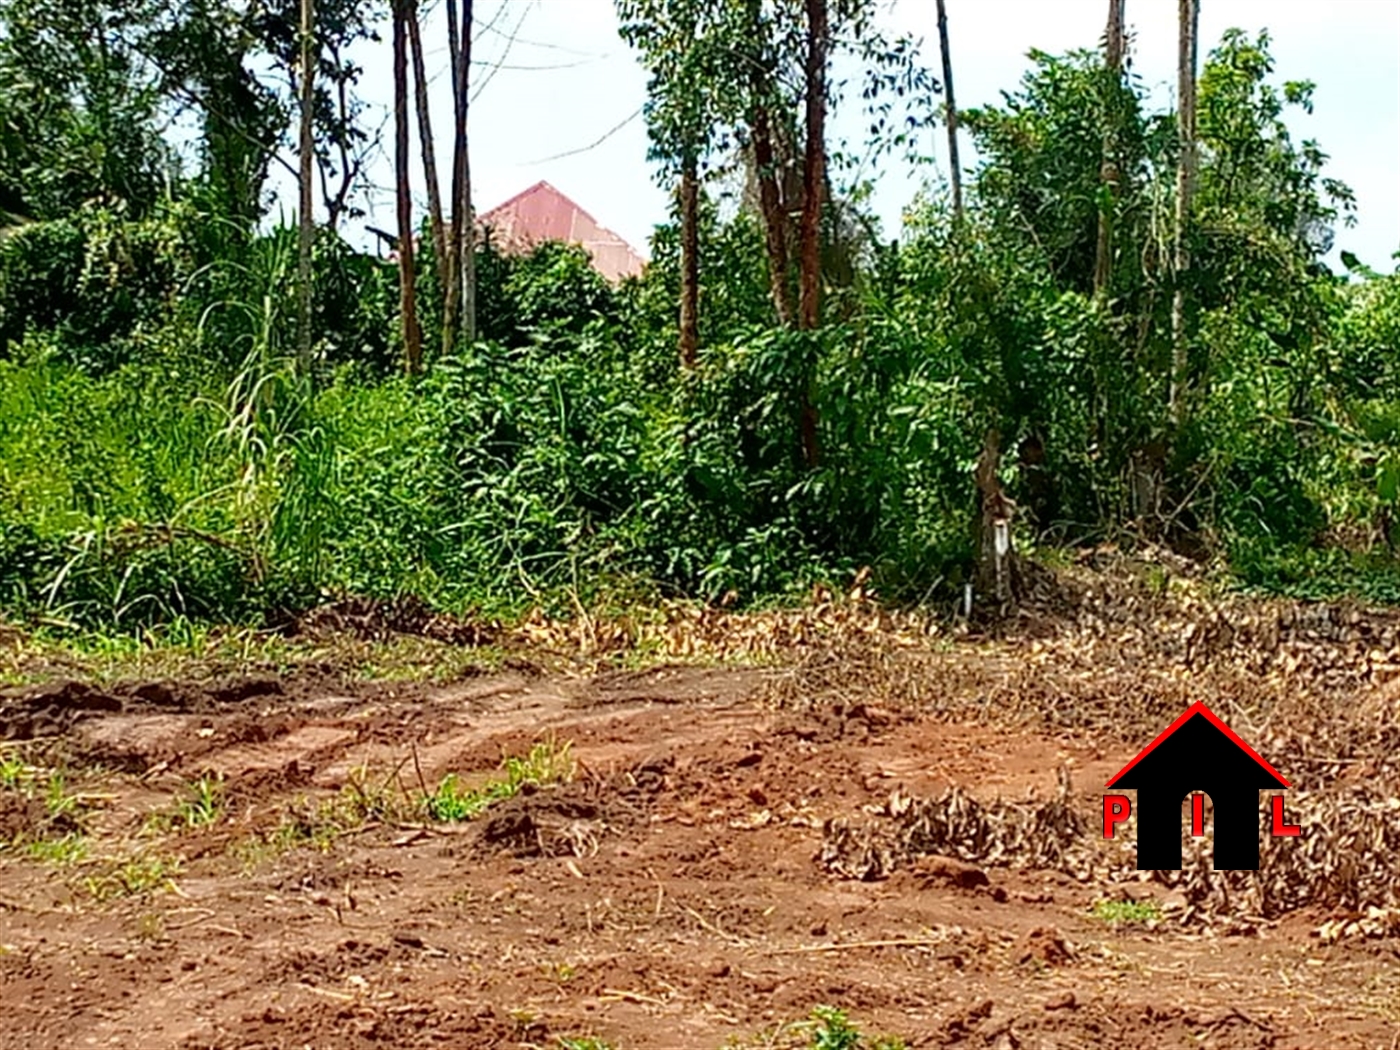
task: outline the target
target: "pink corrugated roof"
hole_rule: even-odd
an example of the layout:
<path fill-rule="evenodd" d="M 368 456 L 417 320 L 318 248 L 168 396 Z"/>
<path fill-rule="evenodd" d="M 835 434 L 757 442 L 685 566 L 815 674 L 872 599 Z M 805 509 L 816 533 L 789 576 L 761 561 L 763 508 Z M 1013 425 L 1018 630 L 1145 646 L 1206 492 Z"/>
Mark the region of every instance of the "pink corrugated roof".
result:
<path fill-rule="evenodd" d="M 506 252 L 524 252 L 546 241 L 558 241 L 580 245 L 589 252 L 595 269 L 612 282 L 640 274 L 646 263 L 641 256 L 619 236 L 596 222 L 592 216 L 546 181 L 541 181 L 478 217 L 478 224 L 491 230 L 493 242 Z"/>

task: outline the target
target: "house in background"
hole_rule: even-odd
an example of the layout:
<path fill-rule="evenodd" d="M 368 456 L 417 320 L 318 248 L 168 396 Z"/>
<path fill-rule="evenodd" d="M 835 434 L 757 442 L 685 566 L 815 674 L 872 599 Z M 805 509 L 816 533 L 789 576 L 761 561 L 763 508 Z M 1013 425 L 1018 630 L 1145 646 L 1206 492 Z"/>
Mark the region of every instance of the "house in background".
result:
<path fill-rule="evenodd" d="M 582 246 L 590 255 L 594 268 L 609 281 L 616 283 L 627 277 L 640 275 L 646 264 L 644 259 L 618 235 L 598 224 L 591 215 L 546 181 L 541 181 L 494 208 L 477 216 L 477 225 L 488 232 L 493 244 L 505 254 L 525 254 L 543 242 L 556 241 Z"/>

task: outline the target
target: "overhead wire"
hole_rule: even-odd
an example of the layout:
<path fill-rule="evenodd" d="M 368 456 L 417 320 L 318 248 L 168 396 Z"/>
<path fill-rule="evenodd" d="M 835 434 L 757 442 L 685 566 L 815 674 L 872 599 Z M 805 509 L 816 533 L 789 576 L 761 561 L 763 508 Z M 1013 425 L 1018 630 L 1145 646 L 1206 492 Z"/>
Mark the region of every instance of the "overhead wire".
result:
<path fill-rule="evenodd" d="M 521 38 L 516 34 L 512 34 L 512 41 L 525 46 L 531 46 L 551 50 L 556 50 L 582 56 L 596 55 L 596 53 L 587 52 L 556 43 Z M 491 23 L 483 24 L 480 29 L 484 33 L 494 33 L 504 35 L 500 30 L 494 28 L 494 24 L 497 18 L 493 18 Z M 504 2 L 498 10 L 498 16 L 500 11 L 504 9 Z"/>
<path fill-rule="evenodd" d="M 519 164 L 520 168 L 546 163 L 587 152 L 596 148 L 641 115 L 644 110 L 642 106 L 608 130 L 590 144 L 550 156 Z"/>
<path fill-rule="evenodd" d="M 492 35 L 505 39 L 500 54 L 493 59 L 474 60 L 471 65 L 487 68 L 486 74 L 474 85 L 469 101 L 474 103 L 500 70 L 519 71 L 546 71 L 577 68 L 612 56 L 605 53 L 588 52 L 543 41 L 522 39 L 519 34 L 528 16 L 539 0 L 527 2 L 511 27 L 498 26 L 510 5 L 509 0 L 502 0 L 487 21 L 473 21 L 478 35 Z M 581 56 L 581 61 L 546 65 L 511 65 L 506 60 L 517 43 Z M 585 153 L 597 148 L 635 120 L 644 112 L 644 106 L 639 107 L 586 145 L 517 165 L 523 167 L 546 163 Z M 372 215 L 375 199 L 395 192 L 394 187 L 361 176 L 365 202 Z M 383 133 L 393 112 L 386 106 L 374 139 L 376 148 L 371 152 L 381 164 L 389 159 Z M 449 70 L 446 65 L 428 76 L 429 85 L 436 85 Z M 429 51 L 429 55 L 441 55 L 447 50 L 444 46 Z"/>
<path fill-rule="evenodd" d="M 509 71 L 551 71 L 573 69 L 613 57 L 611 53 L 579 53 L 585 56 L 576 61 L 541 65 L 525 65 L 507 64 L 497 61 L 473 59 L 469 65 L 481 67 L 495 67 Z M 425 49 L 425 57 L 436 57 L 445 54 L 449 48 L 445 45 L 440 47 Z"/>
<path fill-rule="evenodd" d="M 529 13 L 534 7 L 538 0 L 532 0 L 524 8 L 519 19 L 509 37 L 499 59 L 486 75 L 476 86 L 474 91 L 469 98 L 469 103 L 474 103 L 498 72 L 512 49 L 519 31 Z M 504 10 L 505 4 L 504 0 L 499 10 Z"/>
<path fill-rule="evenodd" d="M 489 22 L 482 24 L 473 16 L 473 23 L 481 25 L 481 31 L 489 33 L 495 31 L 495 25 L 499 21 L 505 10 L 509 0 L 503 0 L 498 6 L 495 13 Z M 533 6 L 533 1 L 527 5 L 527 11 L 529 6 Z"/>

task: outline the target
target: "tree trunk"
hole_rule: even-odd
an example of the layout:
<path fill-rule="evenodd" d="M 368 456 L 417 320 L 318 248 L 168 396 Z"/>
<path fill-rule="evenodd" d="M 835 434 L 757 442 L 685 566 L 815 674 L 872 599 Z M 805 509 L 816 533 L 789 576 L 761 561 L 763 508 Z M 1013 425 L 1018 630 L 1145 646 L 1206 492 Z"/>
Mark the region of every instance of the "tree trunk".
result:
<path fill-rule="evenodd" d="M 1175 221 L 1175 248 L 1173 264 L 1172 338 L 1173 346 L 1171 382 L 1169 400 L 1169 418 L 1174 429 L 1182 423 L 1184 390 L 1187 368 L 1187 343 L 1185 327 L 1185 294 L 1183 279 L 1189 267 L 1189 257 L 1186 238 L 1195 179 L 1196 157 L 1196 73 L 1199 0 L 1179 0 L 1178 101 L 1179 156 Z"/>
<path fill-rule="evenodd" d="M 826 0 L 806 0 L 807 22 L 807 51 L 805 67 L 806 113 L 806 138 L 803 171 L 803 196 L 800 229 L 799 329 L 813 333 L 820 327 L 821 263 L 821 225 L 825 183 L 825 159 L 826 73 L 828 28 Z M 818 466 L 820 458 L 817 436 L 818 418 L 808 381 L 801 387 L 800 424 L 803 459 L 808 468 Z"/>
<path fill-rule="evenodd" d="M 314 149 L 313 124 L 315 54 L 314 49 L 314 17 L 313 0 L 301 0 L 300 15 L 300 155 L 299 186 L 300 194 L 298 284 L 298 364 L 307 375 L 311 368 L 313 283 L 312 255 L 315 231 L 313 209 L 312 174 Z"/>
<path fill-rule="evenodd" d="M 937 17 L 947 114 L 947 133 L 949 153 L 949 165 L 955 225 L 961 223 L 963 211 L 961 173 L 958 149 L 958 114 L 955 102 L 945 0 L 937 0 Z"/>
<path fill-rule="evenodd" d="M 462 0 L 460 22 L 456 21 L 457 9 L 455 0 L 448 0 L 449 43 L 453 72 L 454 120 L 452 195 L 452 246 L 450 266 L 453 280 L 452 303 L 454 321 L 458 322 L 462 336 L 469 345 L 476 339 L 475 280 L 475 227 L 471 201 L 471 185 L 468 143 L 469 75 L 472 45 L 473 0 Z"/>
<path fill-rule="evenodd" d="M 789 278 L 788 231 L 786 214 L 778 181 L 770 116 L 765 104 L 755 103 L 750 119 L 752 140 L 767 252 L 771 295 L 779 324 L 787 328 L 795 319 Z M 755 71 L 753 88 L 756 92 L 762 90 L 762 72 Z"/>
<path fill-rule="evenodd" d="M 1117 197 L 1119 174 L 1116 163 L 1117 130 L 1115 126 L 1116 117 L 1111 110 L 1105 115 L 1105 122 L 1101 166 L 1101 182 L 1107 198 L 1100 203 L 1093 284 L 1094 295 L 1099 298 L 1108 294 L 1111 279 L 1112 261 L 1112 228 Z M 1106 32 L 1106 68 L 1116 91 L 1122 72 L 1125 44 L 1124 26 L 1125 0 L 1109 0 L 1109 11 Z"/>
<path fill-rule="evenodd" d="M 975 473 L 975 480 L 979 495 L 977 523 L 978 548 L 977 591 L 994 599 L 997 615 L 1006 615 L 1014 601 L 1019 582 L 1016 555 L 1011 539 L 1011 526 L 1015 505 L 1006 497 L 998 476 L 1001 457 L 1000 434 L 994 427 L 986 433 Z"/>
<path fill-rule="evenodd" d="M 397 246 L 400 276 L 400 312 L 406 371 L 411 375 L 418 374 L 422 368 L 421 334 L 417 323 L 414 262 L 414 237 L 409 165 L 409 116 L 408 112 L 406 24 L 409 0 L 393 0 L 393 67 L 395 130 L 395 151 L 398 236 Z"/>
<path fill-rule="evenodd" d="M 799 328 L 814 329 L 820 326 L 821 263 L 821 220 L 824 201 L 825 170 L 826 58 L 828 30 L 826 0 L 806 0 L 808 38 L 805 69 L 806 113 L 806 136 L 803 177 L 803 196 L 800 231 Z"/>
<path fill-rule="evenodd" d="M 441 349 L 444 356 L 450 355 L 456 345 L 459 328 L 460 306 L 460 214 L 458 206 L 461 180 L 460 162 L 465 125 L 460 112 L 461 86 L 460 35 L 456 0 L 445 0 L 448 36 L 448 60 L 453 102 L 453 144 L 450 183 L 450 199 L 451 215 L 448 221 L 447 236 L 448 241 L 443 273 L 443 322 L 441 336 Z"/>
<path fill-rule="evenodd" d="M 468 346 L 474 343 L 477 337 L 477 302 L 475 219 L 472 201 L 472 188 L 469 146 L 464 138 L 462 160 L 463 178 L 460 208 L 464 216 L 461 250 L 461 278 L 462 330 Z"/>
<path fill-rule="evenodd" d="M 748 118 L 753 154 L 754 174 L 758 189 L 760 210 L 764 228 L 771 296 L 779 324 L 789 328 L 796 317 L 790 282 L 789 224 L 779 179 L 778 163 L 770 101 L 774 76 L 770 63 L 768 35 L 762 19 L 761 0 L 748 0 L 746 9 L 748 41 L 750 50 L 745 63 L 749 71 L 748 86 L 750 96 Z"/>
<path fill-rule="evenodd" d="M 693 369 L 697 363 L 698 351 L 699 241 L 698 230 L 698 210 L 699 182 L 696 158 L 691 154 L 684 158 L 679 190 L 681 230 L 681 259 L 679 319 L 679 350 L 682 369 Z"/>
<path fill-rule="evenodd" d="M 440 288 L 445 291 L 445 278 L 447 245 L 431 121 L 425 66 L 419 25 L 417 0 L 406 0 L 406 19 L 412 61 L 415 99 L 421 158 L 427 190 L 435 264 Z"/>

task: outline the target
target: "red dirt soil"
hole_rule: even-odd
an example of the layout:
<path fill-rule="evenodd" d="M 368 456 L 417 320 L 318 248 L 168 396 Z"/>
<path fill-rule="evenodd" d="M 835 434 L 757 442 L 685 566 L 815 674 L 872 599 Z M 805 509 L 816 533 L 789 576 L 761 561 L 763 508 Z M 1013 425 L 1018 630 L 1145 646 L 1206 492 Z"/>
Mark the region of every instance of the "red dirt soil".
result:
<path fill-rule="evenodd" d="M 816 863 L 826 818 L 859 819 L 896 789 L 923 796 L 956 784 L 977 798 L 1052 796 L 1060 764 L 1070 761 L 1077 805 L 1094 813 L 1103 784 L 1133 753 L 1087 739 L 848 707 L 844 713 L 776 711 L 755 699 L 762 671 L 665 669 L 585 679 L 497 675 L 442 688 L 351 690 L 328 680 L 104 691 L 75 686 L 12 694 L 0 708 L 6 738 L 56 733 L 79 790 L 93 795 L 93 849 L 184 858 L 174 882 L 102 901 L 83 889 L 80 871 L 0 851 L 0 1049 L 102 1046 L 158 1048 L 560 1047 L 562 1038 L 594 1037 L 624 1049 L 791 1045 L 770 1033 L 824 1003 L 843 1008 L 865 1033 L 899 1035 L 912 1047 L 1065 1048 L 1093 1047 L 1372 1048 L 1400 1045 L 1393 941 L 1323 944 L 1309 933 L 1319 916 L 1299 915 L 1247 937 L 1192 936 L 1169 928 L 1111 927 L 1090 912 L 1105 890 L 1067 874 L 926 858 L 880 882 L 842 881 Z M 416 790 L 451 772 L 478 783 L 547 734 L 570 743 L 580 768 L 572 783 L 525 793 L 457 826 L 374 819 L 318 847 L 248 849 L 304 801 L 333 798 L 362 766 Z M 142 833 L 143 823 L 206 770 L 223 775 L 227 800 L 220 820 L 195 830 Z M 0 839 L 38 820 L 32 806 L 0 803 Z M 1139 897 L 1166 893 L 1144 880 Z"/>

